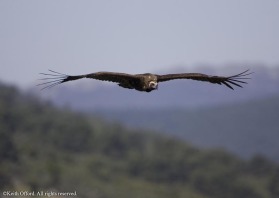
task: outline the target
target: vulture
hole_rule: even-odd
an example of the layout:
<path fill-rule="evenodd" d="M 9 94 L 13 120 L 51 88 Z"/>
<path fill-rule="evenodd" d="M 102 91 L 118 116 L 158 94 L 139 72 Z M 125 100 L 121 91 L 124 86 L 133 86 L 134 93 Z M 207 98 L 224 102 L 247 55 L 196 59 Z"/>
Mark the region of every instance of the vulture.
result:
<path fill-rule="evenodd" d="M 46 81 L 37 85 L 44 87 L 42 89 L 50 88 L 65 82 L 86 78 L 113 82 L 124 88 L 130 89 L 134 89 L 138 91 L 149 92 L 158 89 L 158 83 L 172 80 L 181 79 L 188 79 L 207 82 L 215 84 L 224 85 L 233 90 L 235 85 L 237 87 L 242 87 L 242 84 L 248 83 L 244 80 L 250 79 L 248 76 L 252 73 L 247 70 L 235 75 L 230 76 L 226 77 L 222 76 L 213 76 L 200 73 L 181 73 L 160 75 L 156 74 L 149 73 L 139 74 L 132 74 L 113 72 L 97 72 L 88 74 L 80 75 L 68 75 L 57 72 L 49 69 L 49 73 L 39 73 L 45 77 L 38 80 Z"/>

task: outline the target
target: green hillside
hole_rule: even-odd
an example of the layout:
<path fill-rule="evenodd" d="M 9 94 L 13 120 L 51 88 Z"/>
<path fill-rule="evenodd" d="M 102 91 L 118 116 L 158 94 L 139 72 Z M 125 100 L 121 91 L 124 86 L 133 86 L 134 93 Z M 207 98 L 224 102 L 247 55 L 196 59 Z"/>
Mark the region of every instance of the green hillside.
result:
<path fill-rule="evenodd" d="M 0 183 L 1 197 L 7 192 L 33 192 L 54 193 L 62 192 L 77 193 L 77 197 L 124 198 L 138 197 L 151 198 L 159 197 L 213 198 L 274 198 L 279 196 L 279 166 L 261 157 L 255 157 L 249 161 L 244 161 L 232 155 L 219 150 L 202 151 L 192 147 L 183 142 L 143 131 L 129 130 L 117 124 L 110 124 L 96 118 L 72 112 L 66 109 L 57 109 L 47 102 L 42 102 L 33 97 L 19 92 L 16 88 L 0 85 Z"/>

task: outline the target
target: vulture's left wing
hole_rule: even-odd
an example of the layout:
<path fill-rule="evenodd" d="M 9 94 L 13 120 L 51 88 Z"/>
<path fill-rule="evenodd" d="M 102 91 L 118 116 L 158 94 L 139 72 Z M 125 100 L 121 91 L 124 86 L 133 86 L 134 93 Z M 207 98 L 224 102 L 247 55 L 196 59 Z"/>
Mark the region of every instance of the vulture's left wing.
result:
<path fill-rule="evenodd" d="M 204 81 L 216 84 L 223 84 L 230 88 L 231 89 L 233 89 L 233 85 L 240 87 L 242 87 L 241 84 L 245 84 L 248 83 L 242 80 L 244 80 L 251 79 L 247 77 L 248 75 L 253 74 L 248 72 L 250 70 L 247 70 L 243 72 L 236 75 L 231 76 L 227 77 L 219 76 L 211 76 L 199 73 L 187 73 L 173 74 L 161 75 L 157 75 L 157 80 L 158 82 L 162 82 L 177 79 L 189 79 L 201 81 Z"/>

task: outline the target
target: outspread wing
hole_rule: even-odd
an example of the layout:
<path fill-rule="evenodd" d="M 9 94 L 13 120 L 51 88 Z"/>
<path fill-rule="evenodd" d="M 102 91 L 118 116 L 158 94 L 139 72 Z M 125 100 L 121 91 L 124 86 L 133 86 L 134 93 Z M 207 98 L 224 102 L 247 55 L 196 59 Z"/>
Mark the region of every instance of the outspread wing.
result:
<path fill-rule="evenodd" d="M 39 86 L 44 86 L 42 89 L 50 88 L 65 82 L 76 80 L 83 78 L 90 78 L 104 81 L 108 81 L 117 83 L 122 84 L 128 84 L 132 82 L 138 81 L 140 80 L 138 76 L 124 73 L 108 72 L 98 72 L 89 74 L 81 75 L 77 75 L 73 76 L 64 74 L 51 70 L 48 71 L 51 73 L 39 73 L 44 76 L 46 77 L 39 79 L 40 80 L 47 81 L 36 85 Z"/>
<path fill-rule="evenodd" d="M 251 79 L 246 76 L 253 74 L 248 71 L 250 70 L 247 70 L 243 72 L 236 75 L 231 76 L 227 77 L 219 76 L 211 76 L 199 73 L 189 73 L 173 74 L 161 75 L 157 75 L 157 78 L 158 82 L 162 82 L 177 79 L 191 79 L 193 80 L 204 81 L 216 84 L 225 85 L 231 89 L 233 89 L 233 85 L 234 86 L 242 87 L 241 84 L 247 84 L 247 82 L 243 81 L 243 80 Z"/>

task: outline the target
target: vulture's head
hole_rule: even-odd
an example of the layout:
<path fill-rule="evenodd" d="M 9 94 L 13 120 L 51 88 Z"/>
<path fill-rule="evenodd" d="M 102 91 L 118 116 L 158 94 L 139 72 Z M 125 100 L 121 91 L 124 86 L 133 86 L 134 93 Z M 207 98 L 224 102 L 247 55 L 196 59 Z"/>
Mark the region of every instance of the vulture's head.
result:
<path fill-rule="evenodd" d="M 146 91 L 149 92 L 153 90 L 158 89 L 158 87 L 157 76 L 155 75 L 150 74 L 146 74 L 145 77 L 145 83 Z"/>

